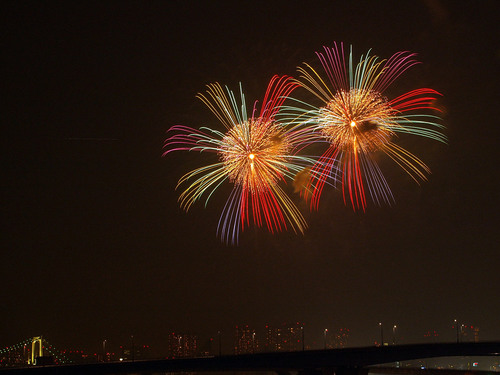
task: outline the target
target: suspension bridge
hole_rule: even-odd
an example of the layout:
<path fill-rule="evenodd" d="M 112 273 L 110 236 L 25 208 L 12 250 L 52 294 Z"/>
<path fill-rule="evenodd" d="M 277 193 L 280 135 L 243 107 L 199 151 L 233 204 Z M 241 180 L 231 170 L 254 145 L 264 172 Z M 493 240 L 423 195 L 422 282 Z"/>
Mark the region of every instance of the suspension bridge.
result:
<path fill-rule="evenodd" d="M 56 348 L 45 338 L 41 336 L 37 336 L 28 338 L 18 343 L 4 348 L 0 348 L 0 368 L 19 367 L 29 365 L 65 365 L 73 363 L 64 353 Z"/>

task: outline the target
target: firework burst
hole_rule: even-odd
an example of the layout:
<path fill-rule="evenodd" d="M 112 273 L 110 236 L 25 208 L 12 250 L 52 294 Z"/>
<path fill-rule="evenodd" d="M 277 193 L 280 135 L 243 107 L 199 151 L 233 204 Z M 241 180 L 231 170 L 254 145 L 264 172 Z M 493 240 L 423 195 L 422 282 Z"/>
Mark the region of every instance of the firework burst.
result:
<path fill-rule="evenodd" d="M 384 91 L 405 71 L 416 64 L 415 55 L 407 52 L 398 52 L 387 60 L 381 60 L 376 56 L 370 56 L 370 52 L 360 58 L 359 62 L 354 67 L 351 47 L 347 60 L 342 45 L 334 44 L 333 48 L 324 47 L 324 53 L 316 53 L 323 67 L 326 79 L 307 63 L 298 68 L 300 85 L 306 89 L 323 103 L 319 106 L 314 106 L 295 99 L 298 105 L 293 107 L 286 107 L 285 120 L 309 125 L 328 142 L 329 146 L 313 167 L 310 182 L 315 180 L 311 203 L 312 207 L 317 208 L 324 184 L 332 177 L 342 181 L 342 189 L 345 204 L 350 201 L 353 208 L 365 210 L 367 192 L 376 204 L 392 203 L 394 199 L 388 184 L 374 158 L 374 152 L 384 152 L 417 182 L 425 179 L 430 170 L 419 158 L 395 143 L 398 133 L 404 133 L 446 142 L 446 138 L 442 132 L 443 126 L 438 123 L 439 118 L 420 110 L 439 110 L 432 105 L 441 94 L 432 89 L 422 88 L 411 91 L 391 100 L 383 95 Z"/>
<path fill-rule="evenodd" d="M 224 242 L 234 244 L 238 242 L 240 231 L 251 223 L 257 226 L 266 226 L 270 232 L 282 231 L 290 227 L 296 232 L 304 232 L 307 225 L 301 213 L 279 184 L 286 179 L 293 179 L 295 175 L 306 167 L 314 164 L 314 160 L 297 154 L 301 149 L 315 140 L 309 129 L 300 125 L 289 129 L 275 119 L 276 115 L 286 98 L 298 85 L 289 77 L 274 76 L 270 81 L 259 111 L 255 101 L 252 112 L 248 117 L 244 94 L 240 84 L 240 103 L 231 90 L 222 88 L 218 83 L 208 85 L 207 93 L 197 95 L 224 126 L 224 132 L 203 127 L 198 129 L 182 126 L 173 126 L 169 131 L 176 132 L 165 141 L 165 155 L 171 151 L 184 150 L 215 153 L 218 157 L 216 162 L 191 171 L 179 180 L 178 186 L 188 184 L 179 197 L 180 204 L 186 211 L 198 200 L 205 196 L 205 206 L 218 187 L 226 181 L 232 184 L 233 188 L 221 214 L 217 232 Z"/>

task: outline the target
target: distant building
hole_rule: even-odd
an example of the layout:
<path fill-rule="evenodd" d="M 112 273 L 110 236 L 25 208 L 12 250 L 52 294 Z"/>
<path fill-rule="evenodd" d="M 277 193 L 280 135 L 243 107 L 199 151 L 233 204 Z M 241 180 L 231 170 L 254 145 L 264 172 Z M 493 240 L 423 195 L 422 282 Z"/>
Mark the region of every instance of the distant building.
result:
<path fill-rule="evenodd" d="M 328 330 L 327 333 L 326 338 L 325 345 L 327 349 L 339 348 L 343 348 L 347 346 L 348 342 L 349 334 L 349 329 L 345 328 L 341 328 L 336 331 L 332 331 Z"/>
<path fill-rule="evenodd" d="M 234 346 L 234 354 L 241 354 L 254 353 L 259 351 L 259 344 L 256 335 L 255 329 L 251 328 L 247 325 L 240 325 L 235 327 Z"/>
<path fill-rule="evenodd" d="M 29 348 L 25 346 L 23 347 L 17 348 L 17 350 L 3 351 L 0 354 L 0 367 L 10 367 L 21 366 L 26 365 L 30 356 Z"/>
<path fill-rule="evenodd" d="M 268 324 L 265 327 L 265 341 L 262 349 L 267 352 L 282 351 L 298 351 L 303 349 L 303 323 L 297 322 L 295 323 L 285 323 L 278 327 L 273 327 Z"/>
<path fill-rule="evenodd" d="M 334 338 L 333 348 L 342 348 L 346 347 L 348 343 L 349 333 L 350 333 L 349 329 L 345 328 L 341 328 L 335 333 Z"/>
<path fill-rule="evenodd" d="M 63 353 L 68 359 L 69 357 L 70 362 L 79 364 L 84 363 L 88 363 L 97 361 L 97 353 L 89 353 L 85 351 L 77 349 L 67 349 L 69 350 L 64 350 Z"/>
<path fill-rule="evenodd" d="M 171 358 L 194 357 L 198 355 L 198 349 L 197 345 L 198 343 L 198 339 L 196 335 L 188 334 L 181 334 L 173 332 L 168 336 L 167 344 L 168 346 L 168 356 Z"/>
<path fill-rule="evenodd" d="M 463 342 L 479 342 L 479 327 L 470 325 L 462 325 L 460 330 L 461 340 Z"/>
<path fill-rule="evenodd" d="M 439 342 L 439 335 L 437 331 L 435 330 L 428 330 L 424 335 L 424 337 L 427 341 L 435 343 L 435 342 Z"/>
<path fill-rule="evenodd" d="M 473 330 L 474 338 L 474 342 L 479 342 L 479 327 L 471 327 Z"/>

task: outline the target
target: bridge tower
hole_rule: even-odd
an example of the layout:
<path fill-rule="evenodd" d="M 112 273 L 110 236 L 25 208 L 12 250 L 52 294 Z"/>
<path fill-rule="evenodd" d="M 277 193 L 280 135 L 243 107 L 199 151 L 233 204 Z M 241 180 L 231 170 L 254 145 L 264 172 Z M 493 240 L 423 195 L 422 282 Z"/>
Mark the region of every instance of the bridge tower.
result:
<path fill-rule="evenodd" d="M 34 365 L 36 363 L 35 360 L 38 357 L 43 357 L 43 353 L 42 336 L 37 336 L 39 337 L 33 337 L 32 342 L 31 355 L 31 359 L 30 364 Z M 38 354 L 39 355 L 35 356 L 35 352 L 37 342 L 39 345 Z"/>

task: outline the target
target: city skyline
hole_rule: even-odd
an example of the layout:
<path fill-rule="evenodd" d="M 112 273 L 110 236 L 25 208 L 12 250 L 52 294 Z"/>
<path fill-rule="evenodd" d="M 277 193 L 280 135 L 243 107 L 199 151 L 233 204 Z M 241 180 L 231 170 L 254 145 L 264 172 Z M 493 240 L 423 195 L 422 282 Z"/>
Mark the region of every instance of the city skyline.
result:
<path fill-rule="evenodd" d="M 84 347 L 75 340 L 71 346 L 63 348 L 55 346 L 42 335 L 27 339 L 19 343 L 7 345 L 0 350 L 0 366 L 19 356 L 30 358 L 31 349 L 36 351 L 40 348 L 33 343 L 43 340 L 44 351 L 55 358 L 56 363 L 61 364 L 72 362 L 92 362 L 117 361 L 140 359 L 171 358 L 185 358 L 203 356 L 234 355 L 276 352 L 287 352 L 324 349 L 338 349 L 360 346 L 348 342 L 351 331 L 348 327 L 336 327 L 331 324 L 317 332 L 311 332 L 306 322 L 282 322 L 275 325 L 267 324 L 260 326 L 250 326 L 246 324 L 239 324 L 226 331 L 218 330 L 215 335 L 206 336 L 200 335 L 192 330 L 179 331 L 175 330 L 166 333 L 162 344 L 158 346 L 150 345 L 148 338 L 131 335 L 123 341 L 112 337 L 104 338 L 96 344 Z M 372 330 L 370 336 L 365 336 L 363 347 L 377 346 L 456 342 L 457 343 L 480 343 L 480 327 L 462 323 L 454 319 L 452 325 L 444 330 L 428 329 L 418 337 L 405 337 L 407 330 L 394 324 L 386 326 L 381 322 L 376 325 L 377 331 Z"/>
<path fill-rule="evenodd" d="M 349 329 L 349 346 L 374 346 L 383 323 L 385 339 L 392 343 L 392 327 L 397 325 L 398 343 L 432 339 L 434 330 L 444 342 L 452 342 L 456 336 L 454 322 L 480 328 L 480 341 L 500 340 L 500 263 L 498 253 L 498 192 L 494 163 L 499 152 L 496 146 L 499 50 L 496 16 L 500 3 L 487 0 L 477 4 L 447 0 L 423 0 L 412 2 L 321 2 L 296 5 L 281 0 L 270 3 L 190 2 L 128 2 L 74 3 L 10 1 L 2 3 L 5 87 L 3 148 L 4 160 L 0 280 L 3 285 L 0 334 L 0 346 L 8 346 L 32 336 L 45 335 L 59 347 L 70 347 L 77 339 L 83 347 L 98 350 L 104 339 L 125 343 L 132 335 L 139 341 L 158 348 L 170 332 L 192 332 L 204 338 L 215 337 L 220 330 L 224 337 L 240 322 L 251 327 L 276 326 L 284 322 L 306 322 L 305 338 L 321 348 L 324 330 Z M 183 174 L 204 164 L 196 153 L 175 153 L 161 157 L 168 128 L 177 125 L 220 129 L 215 117 L 196 96 L 214 82 L 236 89 L 241 81 L 248 104 L 261 99 L 273 74 L 297 77 L 297 66 L 305 62 L 317 68 L 316 52 L 338 43 L 353 47 L 356 56 L 370 50 L 385 59 L 402 50 L 417 54 L 418 63 L 393 84 L 386 96 L 393 98 L 416 87 L 432 87 L 444 95 L 437 100 L 449 145 L 398 136 L 399 144 L 417 154 L 433 172 L 418 185 L 384 154 L 375 157 L 394 194 L 395 204 L 378 206 L 369 201 L 364 213 L 343 204 L 342 188 L 324 187 L 319 208 L 313 211 L 289 183 L 283 186 L 309 225 L 303 235 L 286 232 L 273 235 L 252 226 L 244 228 L 238 246 L 226 246 L 215 236 L 219 216 L 231 187 L 224 185 L 204 204 L 194 205 L 188 214 L 179 207 L 177 182 Z"/>
<path fill-rule="evenodd" d="M 38 366 L 51 365 L 62 366 L 59 370 L 71 371 L 75 369 L 100 370 L 105 369 L 104 365 L 123 370 L 131 367 L 144 369 L 154 367 L 177 369 L 179 365 L 189 368 L 196 362 L 195 367 L 214 366 L 220 366 L 224 363 L 241 371 L 241 366 L 254 368 L 255 362 L 265 361 L 265 367 L 270 366 L 269 362 L 282 364 L 283 357 L 294 362 L 297 358 L 301 359 L 292 366 L 302 367 L 304 358 L 313 359 L 323 358 L 332 364 L 340 364 L 355 353 L 355 361 L 376 362 L 382 360 L 386 362 L 385 367 L 413 369 L 456 369 L 478 371 L 498 371 L 500 362 L 496 350 L 498 343 L 450 344 L 410 345 L 387 347 L 377 347 L 353 348 L 343 347 L 336 349 L 306 351 L 300 350 L 279 352 L 281 351 L 241 353 L 237 355 L 212 354 L 208 352 L 196 351 L 196 338 L 192 338 L 195 350 L 179 356 L 168 356 L 164 358 L 153 353 L 148 345 L 136 345 L 133 340 L 127 345 L 119 347 L 118 354 L 107 350 L 106 341 L 103 342 L 102 354 L 90 353 L 79 350 L 63 350 L 59 351 L 44 339 L 42 345 L 42 337 L 36 337 L 17 344 L 16 348 L 0 349 L 0 367 L 6 370 L 33 365 Z M 388 355 L 406 359 L 398 361 L 390 360 L 385 353 L 392 353 Z M 445 353 L 450 354 L 450 349 L 462 354 L 457 356 L 441 355 Z M 376 353 L 384 358 L 363 358 L 370 354 Z M 413 358 L 417 352 L 424 356 L 417 358 Z M 489 353 L 488 357 L 478 353 Z M 179 348 L 173 347 L 174 353 Z M 433 348 L 433 352 L 428 351 Z"/>

